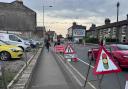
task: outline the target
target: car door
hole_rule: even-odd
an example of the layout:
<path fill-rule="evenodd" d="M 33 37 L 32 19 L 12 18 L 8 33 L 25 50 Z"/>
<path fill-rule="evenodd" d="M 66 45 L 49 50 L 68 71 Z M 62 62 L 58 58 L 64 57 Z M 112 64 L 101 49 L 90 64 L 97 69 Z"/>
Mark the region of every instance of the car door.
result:
<path fill-rule="evenodd" d="M 21 40 L 17 37 L 14 35 L 9 35 L 9 43 L 12 44 L 16 45 L 17 44 L 22 43 L 22 40 Z"/>

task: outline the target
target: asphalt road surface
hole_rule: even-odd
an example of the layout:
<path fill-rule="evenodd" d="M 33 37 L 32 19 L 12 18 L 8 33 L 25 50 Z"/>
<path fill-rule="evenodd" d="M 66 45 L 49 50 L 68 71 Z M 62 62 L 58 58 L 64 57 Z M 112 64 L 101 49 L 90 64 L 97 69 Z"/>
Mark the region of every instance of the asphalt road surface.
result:
<path fill-rule="evenodd" d="M 88 49 L 96 47 L 97 47 L 99 46 L 87 45 L 83 46 L 85 45 L 75 45 L 74 47 L 77 53 L 78 57 L 80 60 L 81 61 L 75 62 L 70 62 L 71 64 L 75 69 L 76 70 L 79 72 L 81 77 L 85 78 L 86 75 L 87 77 L 87 71 L 89 67 L 89 65 L 88 67 L 89 62 L 87 54 Z M 128 77 L 128 69 L 122 69 L 124 70 L 120 73 L 116 74 L 115 73 L 109 74 L 103 76 L 103 79 L 101 83 L 101 89 L 120 89 L 121 86 L 121 89 L 125 89 L 126 77 L 127 75 Z M 89 81 L 91 82 L 89 82 L 92 87 L 92 89 L 99 89 L 98 84 L 99 84 L 98 81 L 92 81 L 93 80 L 97 80 L 97 78 L 98 77 L 94 76 L 93 71 L 94 63 L 95 65 L 94 60 L 91 65 L 91 68 L 89 74 L 88 81 Z M 84 84 L 83 80 L 82 83 L 83 84 Z M 102 75 L 98 76 L 101 77 L 101 76 Z"/>

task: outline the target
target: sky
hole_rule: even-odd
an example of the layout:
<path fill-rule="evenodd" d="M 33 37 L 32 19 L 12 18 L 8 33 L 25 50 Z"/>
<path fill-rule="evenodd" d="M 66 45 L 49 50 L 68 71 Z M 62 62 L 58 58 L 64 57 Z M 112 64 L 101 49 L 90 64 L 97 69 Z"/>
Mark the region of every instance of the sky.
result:
<path fill-rule="evenodd" d="M 118 1 L 120 2 L 119 13 L 119 22 L 120 20 L 124 20 L 128 17 L 125 16 L 128 14 L 128 4 L 127 6 L 128 0 L 23 0 L 24 4 L 28 7 L 32 9 L 36 12 L 37 12 L 37 24 L 38 26 L 42 26 L 43 24 L 43 5 L 44 7 L 44 25 L 46 26 L 46 30 L 51 30 L 56 31 L 57 34 L 62 34 L 65 38 L 65 36 L 67 33 L 67 29 L 72 26 L 72 23 L 75 22 L 80 25 L 86 26 L 88 30 L 90 28 L 91 24 L 96 24 L 96 26 L 99 26 L 104 24 L 105 17 L 106 18 L 108 18 L 112 21 L 110 22 L 114 22 L 116 21 L 116 17 L 117 9 L 116 5 Z M 11 2 L 15 0 L 13 0 L 0 0 L 0 2 Z M 51 6 L 53 7 L 48 7 Z"/>

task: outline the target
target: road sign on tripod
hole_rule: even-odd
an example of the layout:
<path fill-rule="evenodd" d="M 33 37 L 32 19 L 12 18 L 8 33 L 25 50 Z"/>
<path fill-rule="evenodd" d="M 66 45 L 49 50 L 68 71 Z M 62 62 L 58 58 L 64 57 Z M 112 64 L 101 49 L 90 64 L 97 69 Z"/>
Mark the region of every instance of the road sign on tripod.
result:
<path fill-rule="evenodd" d="M 103 46 L 99 49 L 97 60 L 96 58 L 96 64 L 94 70 L 94 74 L 103 74 L 114 73 L 121 72 L 121 70 L 114 61 L 113 57 L 111 57 L 111 56 Z"/>
<path fill-rule="evenodd" d="M 78 61 L 78 59 L 76 55 L 76 53 L 73 48 L 70 44 L 68 44 L 65 49 L 64 53 L 64 57 L 67 59 L 72 59 L 74 61 Z"/>

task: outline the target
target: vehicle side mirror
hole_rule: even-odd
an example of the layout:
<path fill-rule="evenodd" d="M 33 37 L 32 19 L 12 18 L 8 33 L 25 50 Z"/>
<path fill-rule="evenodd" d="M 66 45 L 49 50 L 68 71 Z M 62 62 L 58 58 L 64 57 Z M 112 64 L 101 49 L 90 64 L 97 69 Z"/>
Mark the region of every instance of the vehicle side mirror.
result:
<path fill-rule="evenodd" d="M 18 42 L 22 42 L 19 38 Z"/>

